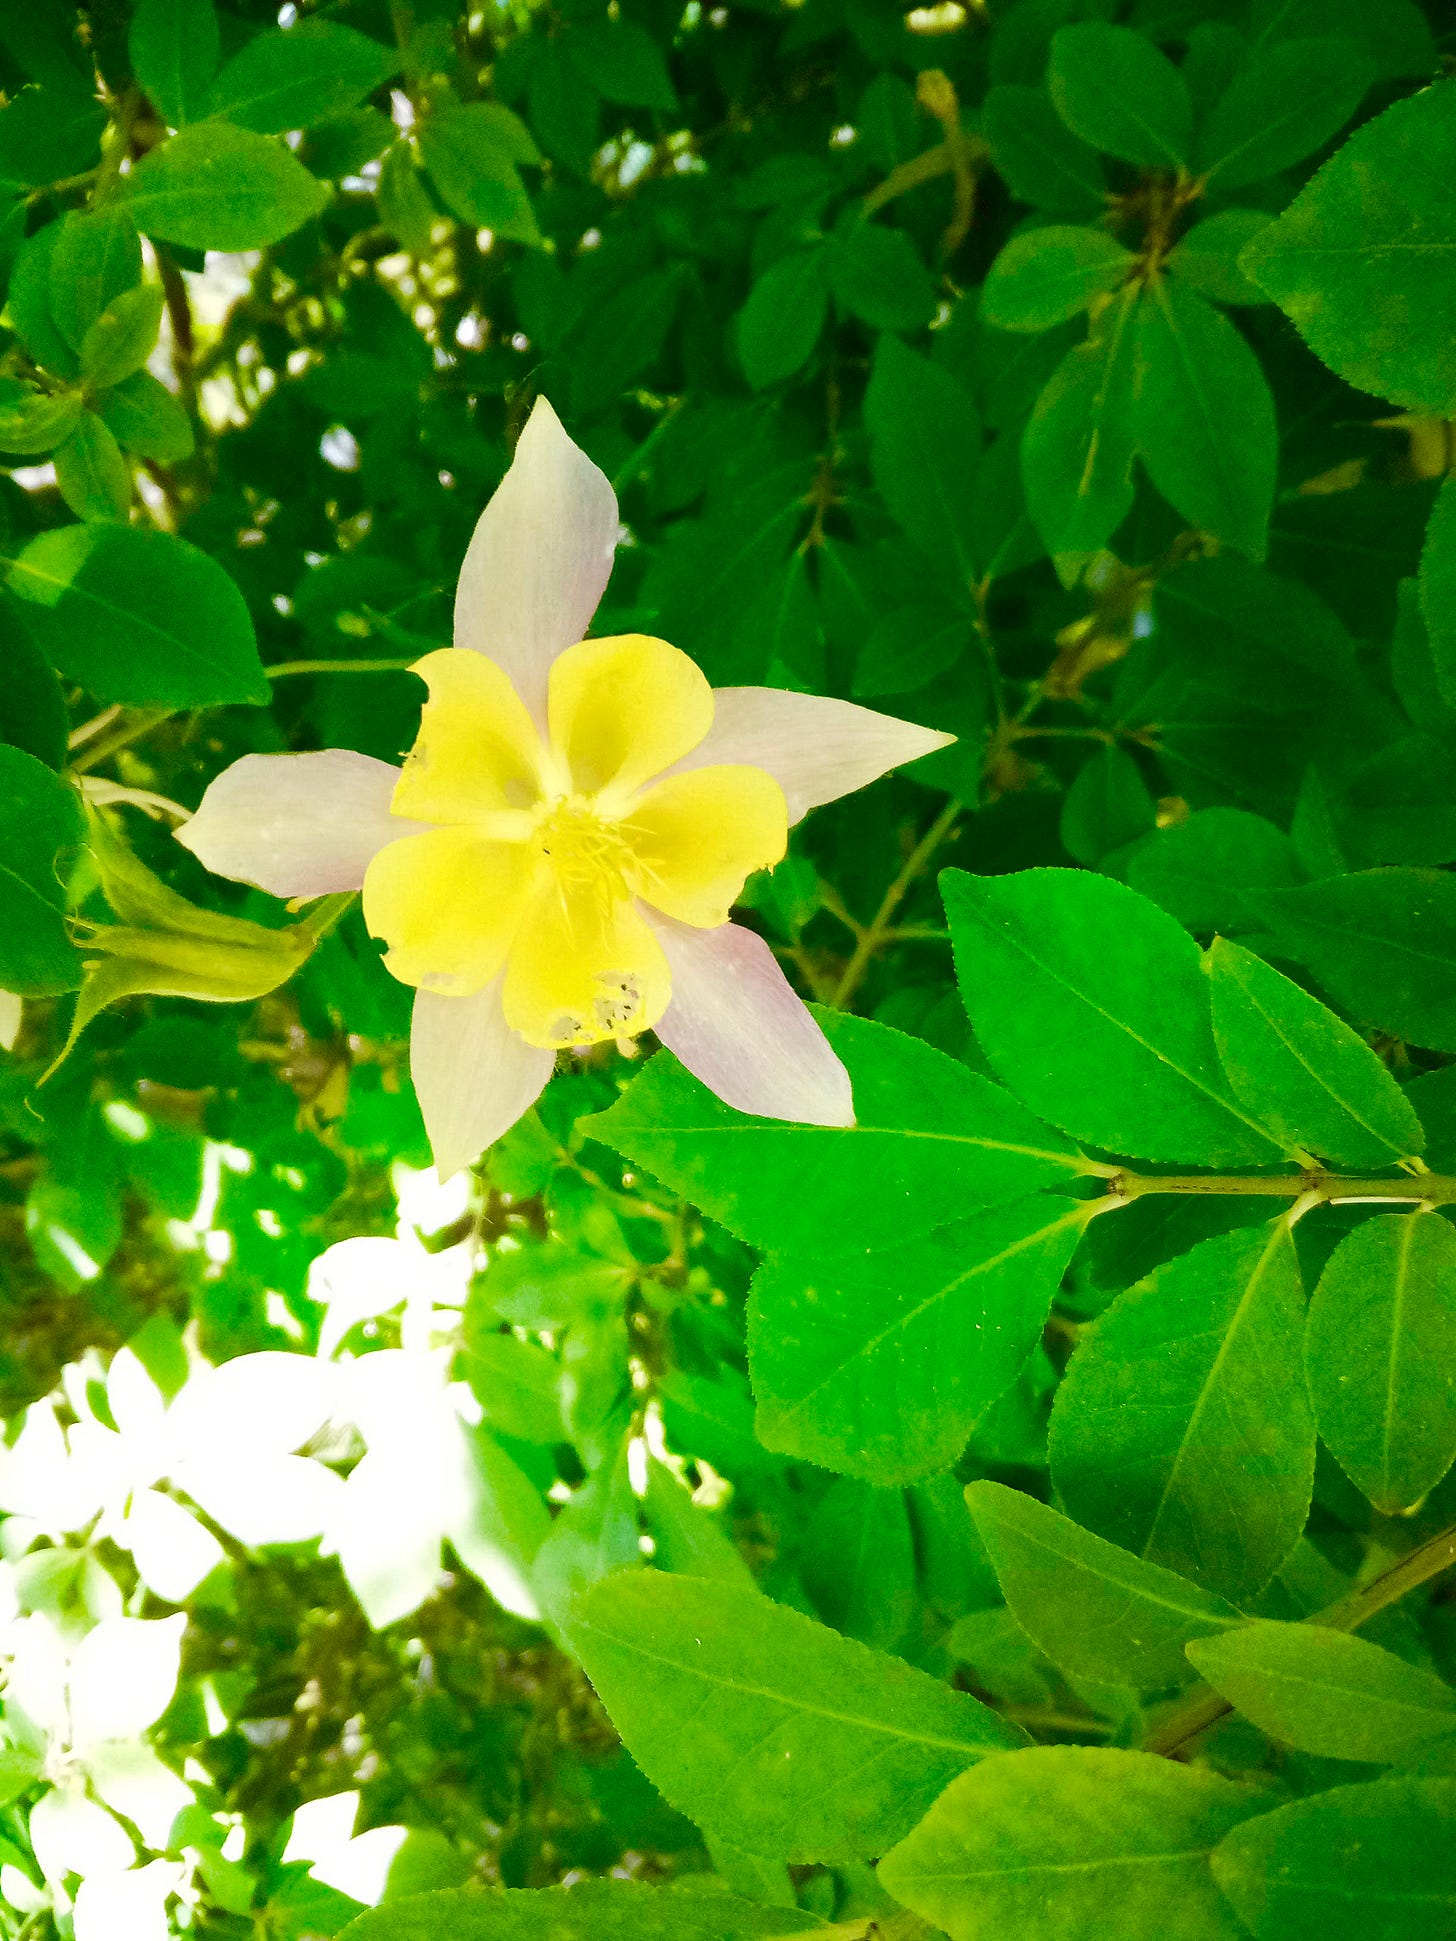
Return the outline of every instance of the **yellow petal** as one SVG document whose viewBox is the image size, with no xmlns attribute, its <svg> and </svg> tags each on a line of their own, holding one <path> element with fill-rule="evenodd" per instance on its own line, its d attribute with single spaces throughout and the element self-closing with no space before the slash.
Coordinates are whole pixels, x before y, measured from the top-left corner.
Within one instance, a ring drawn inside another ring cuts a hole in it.
<svg viewBox="0 0 1456 1941">
<path fill-rule="evenodd" d="M 386 967 L 402 982 L 450 995 L 468 995 L 481 988 L 501 969 L 530 897 L 536 858 L 525 846 L 492 841 L 470 828 L 447 827 L 408 837 L 384 847 L 369 865 L 363 885 L 363 911 L 369 931 L 387 943 Z"/>
<path fill-rule="evenodd" d="M 550 669 L 548 715 L 553 748 L 569 770 L 573 790 L 592 797 L 607 789 L 619 798 L 634 791 L 696 747 L 712 726 L 714 707 L 710 684 L 692 659 L 667 643 L 642 634 L 581 641 L 561 654 Z"/>
<path fill-rule="evenodd" d="M 709 929 L 725 922 L 750 873 L 779 863 L 787 846 L 787 806 L 782 788 L 761 769 L 735 765 L 701 769 L 670 777 L 645 791 L 619 825 L 635 856 L 638 893 L 650 904 L 685 923 Z"/>
<path fill-rule="evenodd" d="M 503 669 L 475 651 L 445 648 L 423 657 L 412 670 L 423 678 L 429 690 L 418 735 L 393 794 L 391 809 L 397 815 L 444 824 L 463 824 L 530 809 L 540 800 L 543 753 L 536 726 Z"/>
<path fill-rule="evenodd" d="M 609 1038 L 634 1035 L 651 1027 L 664 1012 L 670 999 L 670 976 L 661 947 L 633 900 L 589 895 L 565 896 L 555 880 L 539 891 L 511 949 L 503 993 L 506 1020 L 529 1044 L 550 1047 L 591 1044 Z"/>
</svg>

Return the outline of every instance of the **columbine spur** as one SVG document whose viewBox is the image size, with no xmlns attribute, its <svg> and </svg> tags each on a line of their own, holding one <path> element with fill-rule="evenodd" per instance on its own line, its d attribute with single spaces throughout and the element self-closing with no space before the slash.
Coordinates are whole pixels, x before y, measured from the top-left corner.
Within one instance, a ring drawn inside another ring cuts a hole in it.
<svg viewBox="0 0 1456 1941">
<path fill-rule="evenodd" d="M 455 646 L 429 653 L 414 666 L 428 688 L 418 737 L 402 769 L 349 750 L 242 757 L 214 780 L 179 838 L 211 870 L 293 900 L 362 888 L 364 917 L 394 975 L 417 989 L 410 1042 L 413 1078 L 441 1177 L 467 1164 L 532 1106 L 560 1051 L 651 1031 L 728 1104 L 751 1114 L 824 1125 L 853 1123 L 850 1078 L 762 940 L 728 918 L 747 877 L 784 857 L 788 827 L 806 813 L 953 738 L 840 700 L 752 686 L 713 690 L 692 659 L 664 641 L 641 635 L 582 638 L 609 579 L 620 526 L 614 492 L 542 398 L 535 406 L 506 477 L 482 513 L 462 566 L 455 603 Z"/>
</svg>

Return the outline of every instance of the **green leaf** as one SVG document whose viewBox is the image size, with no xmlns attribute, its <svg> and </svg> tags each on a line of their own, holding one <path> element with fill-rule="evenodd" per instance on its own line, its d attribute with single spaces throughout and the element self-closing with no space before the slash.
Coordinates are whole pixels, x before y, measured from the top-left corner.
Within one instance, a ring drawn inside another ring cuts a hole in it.
<svg viewBox="0 0 1456 1941">
<path fill-rule="evenodd" d="M 1131 163 L 1154 168 L 1179 167 L 1188 160 L 1192 136 L 1192 103 L 1179 71 L 1147 37 L 1130 29 L 1094 20 L 1061 28 L 1053 37 L 1048 82 L 1056 109 L 1069 128 L 1100 151 Z"/>
<path fill-rule="evenodd" d="M 301 20 L 289 29 L 264 31 L 246 43 L 220 71 L 207 98 L 207 113 L 261 134 L 281 134 L 350 110 L 399 70 L 400 54 L 346 25 L 323 19 Z"/>
<path fill-rule="evenodd" d="M 438 215 L 409 146 L 402 144 L 391 149 L 384 159 L 377 192 L 377 204 L 381 223 L 413 254 L 422 255 L 428 251 L 433 227 Z"/>
<path fill-rule="evenodd" d="M 59 670 L 102 701 L 192 707 L 237 702 L 266 703 L 271 692 L 258 659 L 250 616 L 234 583 L 212 557 L 170 533 L 123 526 L 71 526 L 37 536 L 10 565 L 10 588 L 33 605 L 28 617 L 35 636 Z"/>
<path fill-rule="evenodd" d="M 1210 1018 L 1208 983 L 1198 948 L 1180 925 L 1149 901 L 1110 879 L 1072 870 L 1036 869 L 1005 877 L 979 878 L 952 869 L 941 877 L 954 945 L 957 975 L 973 1030 L 994 1069 L 1028 1106 L 1072 1135 L 1117 1153 L 1204 1165 L 1273 1164 L 1281 1151 L 1233 1097 L 1219 1067 Z"/>
<path fill-rule="evenodd" d="M 644 1167 L 754 1246 L 814 1255 L 849 1231 L 866 1247 L 897 1245 L 980 1206 L 1012 1200 L 1083 1171 L 1080 1155 L 1003 1090 L 932 1047 L 873 1022 L 835 1013 L 816 1013 L 853 1082 L 857 1124 L 848 1128 L 824 1128 L 749 1118 L 726 1106 L 665 1053 L 658 1053 L 609 1110 L 583 1122 L 588 1133 Z"/>
<path fill-rule="evenodd" d="M 1254 54 L 1215 105 L 1200 134 L 1196 166 L 1220 194 L 1263 180 L 1299 161 L 1331 138 L 1351 117 L 1375 77 L 1374 67 L 1349 40 L 1333 38 L 1277 40 Z"/>
<path fill-rule="evenodd" d="M 1184 822 L 1158 831 L 1126 858 L 1125 875 L 1129 884 L 1195 932 L 1251 928 L 1257 921 L 1246 892 L 1299 885 L 1305 875 L 1290 837 L 1265 818 L 1232 808 L 1212 808 L 1195 812 Z"/>
<path fill-rule="evenodd" d="M 21 993 L 46 994 L 74 989 L 80 982 L 81 960 L 71 941 L 65 919 L 67 904 L 65 882 L 74 854 L 84 838 L 84 820 L 78 795 L 50 768 L 16 746 L 0 745 L 0 826 L 6 831 L 4 851 L 0 858 L 0 988 Z"/>
<path fill-rule="evenodd" d="M 26 456 L 52 451 L 70 436 L 80 419 L 83 408 L 81 397 L 75 392 L 48 393 L 26 389 L 13 381 L 6 379 L 4 392 L 0 392 L 0 450 Z"/>
<path fill-rule="evenodd" d="M 768 1447 L 877 1484 L 905 1483 L 945 1468 L 959 1456 L 974 1424 L 1010 1387 L 1041 1336 L 1048 1310 L 1086 1223 L 1087 1209 L 1049 1196 L 1036 1196 L 955 1223 L 887 1252 L 769 1258 L 753 1282 L 748 1338 L 760 1440 Z"/>
<path fill-rule="evenodd" d="M 1424 1137 L 1414 1110 L 1380 1058 L 1351 1028 L 1302 989 L 1250 952 L 1221 938 L 1215 940 L 1209 959 L 1214 1032 L 1222 1065 L 1237 1096 L 1287 1147 L 1307 1149 L 1343 1167 L 1381 1169 L 1424 1149 Z"/>
<path fill-rule="evenodd" d="M 1316 1438 L 1302 1368 L 1304 1300 L 1291 1234 L 1283 1217 L 1263 1227 L 1241 1229 L 1210 1239 L 1119 1296 L 1085 1337 L 1073 1357 L 1053 1409 L 1050 1446 L 1053 1478 L 1070 1514 L 1105 1538 L 1239 1603 L 1259 1590 L 1279 1566 L 1303 1530 L 1312 1490 Z"/>
<path fill-rule="evenodd" d="M 1438 64 L 1431 28 L 1416 0 L 1381 0 L 1374 6 L 1367 0 L 1251 0 L 1249 30 L 1255 47 L 1277 40 L 1332 34 L 1354 41 L 1376 65 L 1382 78 L 1416 77 L 1423 85 Z"/>
<path fill-rule="evenodd" d="M 1105 206 L 1106 182 L 1096 149 L 1071 132 L 1042 88 L 1005 84 L 989 89 L 982 110 L 983 132 L 996 166 L 1017 198 L 1036 207 L 1057 212 L 1100 214 Z"/>
<path fill-rule="evenodd" d="M 20 87 L 0 112 L 0 194 L 14 194 L 83 172 L 97 162 L 100 137 L 107 124 L 106 114 L 91 88 L 77 75 L 44 87 Z"/>
<path fill-rule="evenodd" d="M 985 1479 L 966 1486 L 966 1502 L 1014 1619 L 1046 1656 L 1070 1677 L 1125 1684 L 1144 1691 L 1162 1690 L 1188 1680 L 1184 1646 L 1191 1640 L 1217 1636 L 1246 1621 L 1234 1606 L 1175 1573 L 1145 1561 L 1086 1530 L 1033 1497 Z"/>
<path fill-rule="evenodd" d="M 28 619 L 30 608 L 6 590 L 0 590 L 0 630 L 5 638 L 7 659 L 5 684 L 0 689 L 0 741 L 22 749 L 55 770 L 63 767 L 67 758 L 69 715 L 57 676 L 31 635 Z"/>
<path fill-rule="evenodd" d="M 1319 699 L 1338 695 L 1343 702 L 1358 678 L 1356 642 L 1333 611 L 1307 582 L 1276 575 L 1230 553 L 1192 561 L 1159 585 L 1154 603 L 1158 637 L 1190 679 L 1209 679 L 1214 669 L 1257 694 L 1260 707 L 1283 714 L 1304 712 Z"/>
<path fill-rule="evenodd" d="M 1395 105 L 1357 131 L 1278 219 L 1245 249 L 1242 266 L 1284 309 L 1314 351 L 1347 382 L 1416 410 L 1448 415 L 1456 408 L 1456 339 L 1446 322 L 1456 304 L 1456 209 L 1443 187 L 1456 146 L 1456 82 L 1442 81 Z"/>
<path fill-rule="evenodd" d="M 6 306 L 10 324 L 32 356 L 47 370 L 62 378 L 73 378 L 79 369 L 76 354 L 57 326 L 51 303 L 51 264 L 65 225 L 52 221 L 38 230 L 21 246 L 11 272 Z"/>
<path fill-rule="evenodd" d="M 1273 400 L 1261 364 L 1238 331 L 1194 290 L 1176 280 L 1156 276 L 1147 285 L 1137 314 L 1135 430 L 1140 456 L 1155 486 L 1185 518 L 1256 560 L 1265 557 L 1278 461 L 1278 441 Z"/>
<path fill-rule="evenodd" d="M 982 289 L 981 316 L 991 326 L 1010 331 L 1043 331 L 1078 314 L 1102 294 L 1111 292 L 1127 281 L 1137 259 L 1105 231 L 1079 226 L 1049 225 L 1015 235 L 993 262 Z"/>
<path fill-rule="evenodd" d="M 656 108 L 670 113 L 679 103 L 657 40 L 644 26 L 632 21 L 616 19 L 577 23 L 564 39 L 565 51 L 583 75 L 606 100 L 625 105 Z"/>
<path fill-rule="evenodd" d="M 1107 743 L 1080 767 L 1064 800 L 1059 831 L 1064 848 L 1080 862 L 1092 867 L 1111 852 L 1154 831 L 1157 808 L 1135 760 L 1120 747 Z"/>
<path fill-rule="evenodd" d="M 1166 268 L 1211 299 L 1224 304 L 1257 304 L 1269 301 L 1264 291 L 1246 277 L 1238 263 L 1243 250 L 1272 220 L 1267 211 L 1248 209 L 1227 209 L 1205 218 L 1188 231 L 1166 258 Z"/>
<path fill-rule="evenodd" d="M 88 333 L 101 314 L 117 297 L 139 284 L 142 268 L 140 239 L 129 209 L 119 201 L 92 212 L 70 214 L 63 220 L 49 265 L 50 307 L 54 321 L 70 349 L 79 352 Z"/>
<path fill-rule="evenodd" d="M 139 0 L 129 28 L 128 45 L 133 71 L 139 83 L 169 125 L 178 127 L 203 113 L 204 99 L 219 58 L 219 27 L 212 0 Z"/>
<path fill-rule="evenodd" d="M 755 283 L 736 323 L 736 347 L 744 373 L 753 390 L 765 390 L 797 373 L 813 353 L 828 315 L 829 292 L 826 249 L 818 246 L 795 251 L 779 259 Z"/>
<path fill-rule="evenodd" d="M 80 519 L 125 521 L 130 508 L 132 489 L 131 473 L 111 431 L 95 412 L 85 411 L 68 440 L 54 452 L 57 487 L 70 510 Z"/>
<path fill-rule="evenodd" d="M 289 235 L 322 210 L 329 199 L 329 187 L 308 173 L 281 142 L 217 121 L 191 125 L 143 157 L 125 179 L 125 203 L 140 229 L 155 238 L 194 248 L 233 251 L 268 247 Z"/>
<path fill-rule="evenodd" d="M 879 1878 L 891 1894 L 957 1941 L 1047 1941 L 1104 1941 L 1113 1930 L 1119 1940 L 1238 1941 L 1238 1928 L 1209 1875 L 1208 1855 L 1259 1803 L 1226 1779 L 1135 1751 L 1048 1746 L 985 1762 L 954 1782 L 915 1830 L 880 1863 Z"/>
<path fill-rule="evenodd" d="M 644 1519 L 654 1543 L 654 1561 L 658 1569 L 697 1578 L 711 1578 L 750 1588 L 755 1582 L 743 1556 L 728 1533 L 728 1519 L 696 1503 L 689 1489 L 663 1464 L 654 1460 L 649 1466 L 647 1487 L 643 1502 Z"/>
<path fill-rule="evenodd" d="M 1251 898 L 1278 945 L 1306 968 L 1344 1011 L 1425 1048 L 1456 1051 L 1456 878 L 1436 870 L 1395 868 L 1367 871 Z"/>
<path fill-rule="evenodd" d="M 540 229 L 516 164 L 540 157 L 521 153 L 518 118 L 496 104 L 475 103 L 436 109 L 420 123 L 418 134 L 422 159 L 449 210 L 467 224 L 487 227 L 506 239 L 539 245 Z"/>
<path fill-rule="evenodd" d="M 1434 1936 L 1456 1919 L 1456 1780 L 1388 1779 L 1369 1784 L 1335 1788 L 1281 1807 L 1232 1831 L 1211 1858 L 1214 1878 L 1257 1941 L 1412 1941 L 1415 1936 Z"/>
<path fill-rule="evenodd" d="M 80 366 L 82 378 L 98 388 L 110 388 L 124 381 L 143 365 L 156 344 L 164 305 L 163 291 L 156 285 L 143 285 L 124 291 L 109 302 L 89 327 L 80 345 Z"/>
<path fill-rule="evenodd" d="M 983 444 L 978 416 L 967 391 L 950 375 L 887 333 L 877 343 L 865 405 L 865 419 L 871 438 L 871 470 L 877 487 L 891 513 L 909 537 L 962 588 L 978 577 L 974 546 L 974 493 Z"/>
<path fill-rule="evenodd" d="M 98 403 L 98 412 L 116 439 L 126 449 L 139 456 L 170 464 L 189 457 L 195 447 L 192 427 L 184 406 L 149 372 L 141 369 L 117 386 L 108 389 Z"/>
<path fill-rule="evenodd" d="M 1136 289 L 1129 286 L 1100 314 L 1086 342 L 1070 349 L 1044 387 L 1025 426 L 1020 449 L 1028 515 L 1051 554 L 1079 556 L 1100 550 L 1121 524 L 1133 505 L 1132 463 L 1135 447 L 1133 419 L 1136 378 Z"/>
<path fill-rule="evenodd" d="M 569 1619 L 569 1639 L 630 1753 L 665 1797 L 709 1833 L 758 1855 L 830 1862 L 873 1857 L 908 1832 L 950 1780 L 987 1754 L 1025 1743 L 1019 1730 L 967 1695 L 952 1690 L 899 1660 L 880 1654 L 748 1589 L 649 1571 L 630 1571 L 605 1578 L 579 1600 Z"/>
<path fill-rule="evenodd" d="M 584 1880 L 571 1887 L 538 1890 L 464 1889 L 413 1895 L 361 1915 L 344 1929 L 341 1941 L 463 1941 L 780 1941 L 810 1931 L 825 1935 L 828 1941 L 863 1941 L 863 1924 L 831 1928 L 816 1916 L 793 1908 L 759 1905 L 722 1892 L 695 1893 L 686 1879 L 674 1883 L 673 1891 L 640 1882 L 610 1879 Z"/>
<path fill-rule="evenodd" d="M 1436 683 L 1441 699 L 1456 708 L 1456 475 L 1445 481 L 1431 515 L 1421 556 L 1419 582 L 1420 608 L 1427 630 Z"/>
<path fill-rule="evenodd" d="M 1456 1363 L 1456 1233 L 1443 1219 L 1415 1213 L 1385 1213 L 1366 1220 L 1339 1243 L 1326 1264 L 1311 1301 L 1305 1351 L 1307 1379 L 1320 1435 L 1347 1474 L 1383 1515 L 1401 1515 L 1419 1504 L 1456 1461 L 1456 1389 L 1450 1375 Z"/>
<path fill-rule="evenodd" d="M 1439 1738 L 1456 1735 L 1456 1693 L 1435 1675 L 1359 1637 L 1309 1624 L 1265 1622 L 1190 1643 L 1187 1656 L 1207 1682 L 1270 1738 L 1321 1757 L 1376 1763 L 1406 1762 Z"/>
<path fill-rule="evenodd" d="M 834 229 L 829 238 L 827 265 L 831 293 L 842 308 L 877 330 L 911 332 L 926 326 L 935 315 L 937 298 L 934 284 L 913 244 L 902 231 L 869 222 L 847 222 Z"/>
<path fill-rule="evenodd" d="M 903 1490 L 874 1487 L 848 1477 L 839 1477 L 824 1494 L 805 1526 L 799 1562 L 800 1577 L 817 1613 L 838 1632 L 875 1648 L 892 1649 L 903 1639 L 919 1608 L 914 1537 Z"/>
<path fill-rule="evenodd" d="M 541 1346 L 501 1332 L 473 1332 L 469 1338 L 464 1360 L 464 1373 L 493 1430 L 529 1442 L 551 1444 L 568 1440 L 561 1404 L 562 1364 Z"/>
</svg>

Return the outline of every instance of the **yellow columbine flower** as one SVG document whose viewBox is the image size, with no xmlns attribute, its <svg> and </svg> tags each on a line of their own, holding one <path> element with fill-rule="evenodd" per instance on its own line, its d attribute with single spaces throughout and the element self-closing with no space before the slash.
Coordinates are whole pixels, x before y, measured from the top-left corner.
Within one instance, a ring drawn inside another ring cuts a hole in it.
<svg viewBox="0 0 1456 1941">
<path fill-rule="evenodd" d="M 748 875 L 782 859 L 792 821 L 953 738 L 838 700 L 763 688 L 713 689 L 685 653 L 648 635 L 582 639 L 610 574 L 620 523 L 611 484 L 572 442 L 545 399 L 537 402 L 506 477 L 481 516 L 462 568 L 455 605 L 455 645 L 415 664 L 428 690 L 418 737 L 402 770 L 348 750 L 242 758 L 215 780 L 179 838 L 212 870 L 293 899 L 362 888 L 365 922 L 387 945 L 386 967 L 417 990 L 410 1046 L 414 1081 L 441 1176 L 468 1163 L 536 1101 L 559 1051 L 655 1031 L 689 1069 L 734 1107 L 759 1115 L 834 1126 L 854 1122 L 849 1077 L 761 939 L 728 919 Z"/>
</svg>

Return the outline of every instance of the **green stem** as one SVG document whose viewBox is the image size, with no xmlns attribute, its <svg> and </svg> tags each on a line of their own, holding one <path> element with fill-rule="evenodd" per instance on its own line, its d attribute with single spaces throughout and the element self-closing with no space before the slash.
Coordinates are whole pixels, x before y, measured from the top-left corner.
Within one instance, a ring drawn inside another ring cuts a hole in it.
<svg viewBox="0 0 1456 1941">
<path fill-rule="evenodd" d="M 1456 1525 L 1439 1533 L 1364 1586 L 1303 1621 L 1312 1625 L 1351 1633 L 1397 1601 L 1456 1564 Z M 1143 1742 L 1143 1750 L 1164 1756 L 1175 1756 L 1196 1737 L 1234 1709 L 1228 1701 L 1210 1687 L 1200 1686 L 1175 1705 Z"/>
<path fill-rule="evenodd" d="M 1125 1203 L 1144 1196 L 1166 1194 L 1264 1196 L 1294 1200 L 1310 1196 L 1311 1204 L 1369 1201 L 1388 1201 L 1435 1205 L 1456 1204 L 1456 1177 L 1427 1173 L 1402 1177 L 1341 1175 L 1314 1168 L 1283 1174 L 1234 1175 L 1230 1174 L 1144 1175 L 1125 1169 L 1107 1169 L 1105 1175 L 1111 1196 Z"/>
<path fill-rule="evenodd" d="M 94 769 L 113 755 L 143 737 L 176 711 L 166 708 L 140 709 L 121 721 L 110 733 L 101 736 L 82 750 L 69 765 L 74 773 L 83 773 Z"/>
<path fill-rule="evenodd" d="M 415 665 L 416 656 L 411 658 L 307 659 L 270 665 L 263 670 L 270 680 L 327 673 L 405 672 Z"/>
<path fill-rule="evenodd" d="M 898 875 L 888 888 L 874 917 L 859 938 L 831 1001 L 835 1008 L 844 1010 L 856 993 L 876 954 L 887 940 L 894 916 L 908 891 L 921 875 L 964 811 L 964 806 L 957 798 L 952 798 L 910 854 Z"/>
</svg>

